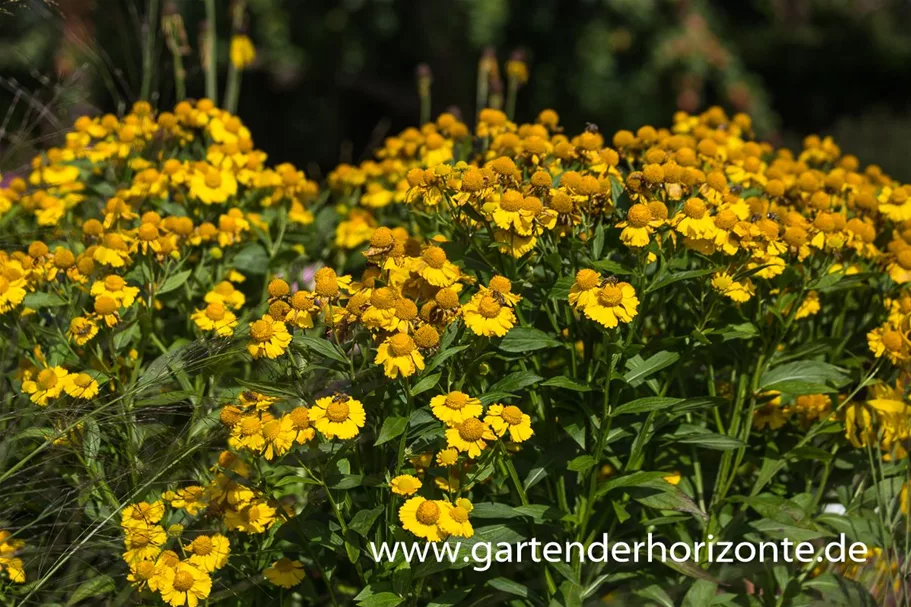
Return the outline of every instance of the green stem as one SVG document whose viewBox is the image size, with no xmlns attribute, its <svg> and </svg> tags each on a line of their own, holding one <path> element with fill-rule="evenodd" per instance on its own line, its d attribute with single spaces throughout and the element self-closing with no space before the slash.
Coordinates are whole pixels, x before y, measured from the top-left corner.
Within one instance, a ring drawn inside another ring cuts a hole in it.
<svg viewBox="0 0 911 607">
<path fill-rule="evenodd" d="M 153 51 L 155 46 L 158 23 L 159 4 L 159 0 L 149 0 L 149 5 L 144 34 L 143 63 L 143 70 L 141 90 L 140 96 L 142 100 L 148 100 L 151 92 Z"/>
<path fill-rule="evenodd" d="M 207 59 L 206 66 L 206 94 L 208 98 L 214 102 L 217 100 L 217 62 L 216 51 L 217 47 L 216 30 L 216 17 L 215 0 L 204 0 L 205 4 L 206 18 L 206 42 L 207 48 L 206 55 Z"/>
</svg>

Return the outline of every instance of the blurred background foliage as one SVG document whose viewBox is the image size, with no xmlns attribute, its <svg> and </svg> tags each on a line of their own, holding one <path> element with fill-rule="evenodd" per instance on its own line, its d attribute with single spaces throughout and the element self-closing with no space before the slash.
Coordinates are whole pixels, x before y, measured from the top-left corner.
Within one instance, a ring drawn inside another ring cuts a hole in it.
<svg viewBox="0 0 911 607">
<path fill-rule="evenodd" d="M 761 137 L 794 145 L 807 133 L 831 134 L 866 163 L 878 163 L 899 179 L 911 180 L 911 106 L 909 102 L 911 51 L 911 4 L 906 0 L 444 0 L 247 0 L 245 26 L 258 51 L 255 64 L 244 74 L 238 112 L 275 162 L 291 160 L 318 178 L 340 161 L 358 162 L 384 137 L 418 121 L 420 104 L 416 89 L 415 67 L 424 62 L 432 69 L 432 114 L 456 107 L 468 121 L 474 115 L 479 60 L 486 50 L 496 52 L 500 67 L 514 51 L 525 54 L 531 77 L 519 92 L 516 116 L 529 121 L 543 107 L 555 107 L 573 132 L 590 122 L 609 132 L 642 124 L 667 125 L 675 108 L 696 111 L 716 102 L 733 111 L 750 111 Z M 204 92 L 200 34 L 205 16 L 203 0 L 0 0 L 0 169 L 10 170 L 21 157 L 10 151 L 54 139 L 78 113 L 120 111 L 139 98 L 143 71 L 143 40 L 161 25 L 148 14 L 179 15 L 186 35 L 183 46 L 188 95 L 199 98 Z M 166 109 L 175 103 L 172 57 L 161 33 L 154 37 L 152 101 Z M 217 0 L 218 61 L 227 66 L 231 23 L 229 0 Z"/>
</svg>

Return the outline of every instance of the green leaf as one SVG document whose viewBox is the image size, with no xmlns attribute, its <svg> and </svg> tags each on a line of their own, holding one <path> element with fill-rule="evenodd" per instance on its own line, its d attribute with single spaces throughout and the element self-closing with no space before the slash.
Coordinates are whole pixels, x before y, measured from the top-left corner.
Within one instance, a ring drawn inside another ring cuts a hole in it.
<svg viewBox="0 0 911 607">
<path fill-rule="evenodd" d="M 677 487 L 662 479 L 656 479 L 649 482 L 645 486 L 629 488 L 629 493 L 634 500 L 648 507 L 660 510 L 671 510 L 693 514 L 703 519 L 708 519 L 707 515 L 701 511 L 692 499 Z"/>
<path fill-rule="evenodd" d="M 679 281 L 705 276 L 716 271 L 718 268 L 705 268 L 705 269 L 682 271 L 671 271 L 652 283 L 645 289 L 645 293 L 650 293 L 670 285 Z"/>
<path fill-rule="evenodd" d="M 583 472 L 596 464 L 596 460 L 591 455 L 581 455 L 568 462 L 567 469 L 574 472 Z"/>
<path fill-rule="evenodd" d="M 670 441 L 683 444 L 688 444 L 715 450 L 723 451 L 737 449 L 745 446 L 743 442 L 733 437 L 707 431 L 691 431 L 668 437 Z"/>
<path fill-rule="evenodd" d="M 408 425 L 408 418 L 404 417 L 396 416 L 386 418 L 383 423 L 382 427 L 374 445 L 377 446 L 394 439 L 402 434 L 406 429 Z"/>
<path fill-rule="evenodd" d="M 262 275 L 267 273 L 269 262 L 269 257 L 266 251 L 262 245 L 258 243 L 251 243 L 244 247 L 233 256 L 232 261 L 232 265 L 243 274 Z"/>
<path fill-rule="evenodd" d="M 615 489 L 627 487 L 646 486 L 651 482 L 657 480 L 664 480 L 662 479 L 670 473 L 657 471 L 637 471 L 632 473 L 610 478 L 599 486 L 596 492 L 596 497 L 603 495 Z M 669 490 L 675 486 L 665 482 Z"/>
<path fill-rule="evenodd" d="M 358 602 L 359 607 L 394 607 L 404 602 L 405 599 L 391 592 L 381 592 L 367 597 Z"/>
<path fill-rule="evenodd" d="M 535 328 L 529 327 L 515 327 L 509 331 L 499 344 L 499 349 L 505 352 L 516 353 L 523 353 L 547 348 L 558 347 L 562 345 L 562 343 L 551 337 L 546 333 Z"/>
<path fill-rule="evenodd" d="M 635 400 L 621 405 L 615 408 L 611 413 L 612 416 L 657 411 L 669 408 L 684 401 L 684 399 L 667 397 L 661 397 L 656 396 L 640 398 Z"/>
<path fill-rule="evenodd" d="M 192 270 L 185 270 L 170 276 L 161 284 L 156 293 L 158 295 L 168 293 L 177 289 L 183 285 L 188 279 L 192 273 Z"/>
<path fill-rule="evenodd" d="M 384 506 L 378 506 L 372 509 L 359 509 L 351 519 L 348 525 L 351 530 L 360 535 L 366 539 L 369 532 L 376 520 L 384 510 Z"/>
<path fill-rule="evenodd" d="M 599 260 L 592 263 L 593 268 L 600 271 L 615 275 L 629 275 L 633 273 L 633 271 L 614 261 L 608 260 Z"/>
<path fill-rule="evenodd" d="M 349 363 L 345 356 L 335 344 L 326 339 L 303 335 L 298 335 L 293 339 L 298 343 L 324 357 L 345 364 Z"/>
<path fill-rule="evenodd" d="M 90 598 L 95 598 L 116 590 L 117 585 L 112 577 L 107 575 L 99 575 L 82 582 L 70 596 L 66 604 L 68 607 Z"/>
<path fill-rule="evenodd" d="M 788 363 L 775 367 L 762 374 L 759 382 L 761 390 L 780 390 L 782 386 L 792 389 L 802 384 L 827 385 L 831 384 L 837 387 L 843 385 L 848 379 L 843 370 L 833 365 L 819 361 L 804 360 Z"/>
<path fill-rule="evenodd" d="M 499 577 L 491 579 L 487 583 L 487 585 L 502 592 L 525 598 L 528 598 L 530 593 L 528 587 L 519 583 L 504 577 Z"/>
<path fill-rule="evenodd" d="M 486 392 L 500 392 L 509 393 L 516 392 L 530 386 L 539 383 L 543 378 L 530 371 L 519 371 L 508 375 L 497 382 L 490 387 Z"/>
<path fill-rule="evenodd" d="M 605 237 L 605 229 L 603 223 L 599 223 L 595 230 L 595 234 L 592 240 L 592 258 L 597 259 L 600 257 L 604 247 Z"/>
<path fill-rule="evenodd" d="M 571 288 L 575 281 L 575 276 L 565 276 L 557 279 L 547 296 L 551 299 L 562 301 L 567 301 Z"/>
<path fill-rule="evenodd" d="M 443 349 L 434 356 L 426 367 L 425 372 L 429 373 L 439 366 L 449 358 L 468 348 L 470 345 L 462 345 Z"/>
<path fill-rule="evenodd" d="M 580 392 L 586 392 L 591 390 L 592 388 L 586 384 L 574 379 L 564 376 L 560 376 L 551 378 L 541 384 L 543 386 L 559 388 Z"/>
<path fill-rule="evenodd" d="M 415 396 L 431 389 L 436 386 L 441 376 L 441 373 L 434 373 L 436 374 L 429 375 L 423 378 L 414 385 L 411 389 L 411 395 Z"/>
<path fill-rule="evenodd" d="M 25 294 L 23 301 L 23 306 L 29 308 L 37 310 L 46 307 L 55 307 L 65 305 L 65 300 L 55 294 L 39 292 Z"/>
<path fill-rule="evenodd" d="M 674 607 L 673 601 L 664 589 L 657 584 L 653 584 L 635 592 L 636 595 L 650 600 L 664 607 Z"/>
<path fill-rule="evenodd" d="M 711 605 L 716 594 L 717 588 L 717 584 L 707 580 L 696 580 L 690 588 L 690 589 L 684 597 L 681 607 L 704 607 Z"/>
<path fill-rule="evenodd" d="M 427 604 L 427 607 L 453 607 L 461 603 L 472 591 L 475 586 L 468 586 L 450 590 L 436 597 Z"/>
<path fill-rule="evenodd" d="M 627 372 L 624 376 L 624 380 L 631 385 L 637 385 L 650 375 L 675 363 L 680 357 L 679 353 L 668 351 L 661 351 L 644 360 L 637 356 L 627 362 Z"/>
</svg>

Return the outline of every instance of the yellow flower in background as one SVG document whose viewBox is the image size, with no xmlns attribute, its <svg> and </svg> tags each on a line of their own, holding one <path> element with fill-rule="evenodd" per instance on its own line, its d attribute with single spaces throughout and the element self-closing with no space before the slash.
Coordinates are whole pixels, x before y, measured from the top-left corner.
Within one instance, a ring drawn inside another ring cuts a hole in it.
<svg viewBox="0 0 911 607">
<path fill-rule="evenodd" d="M 177 489 L 174 491 L 167 491 L 162 495 L 162 499 L 168 501 L 171 507 L 177 509 L 184 509 L 189 515 L 194 516 L 198 514 L 208 506 L 208 499 L 205 488 L 198 485 L 193 485 Z"/>
<path fill-rule="evenodd" d="M 205 572 L 213 572 L 223 567 L 227 564 L 230 551 L 230 544 L 228 538 L 220 534 L 197 536 L 191 543 L 186 546 L 186 551 L 190 553 L 189 562 Z"/>
<path fill-rule="evenodd" d="M 12 533 L 7 530 L 0 530 L 0 574 L 5 570 L 11 582 L 19 584 L 25 583 L 26 579 L 24 568 L 23 560 L 14 555 L 25 546 L 24 540 L 12 538 Z"/>
<path fill-rule="evenodd" d="M 441 511 L 438 523 L 439 528 L 446 534 L 459 537 L 470 538 L 474 535 L 474 530 L 469 519 L 474 506 L 468 499 L 460 498 L 453 504 L 446 503 L 441 507 Z"/>
<path fill-rule="evenodd" d="M 224 337 L 228 337 L 233 335 L 234 329 L 238 323 L 236 315 L 232 312 L 226 309 L 222 303 L 214 302 L 209 304 L 204 310 L 196 310 L 191 317 L 197 326 L 204 331 L 213 331 L 218 335 Z"/>
<path fill-rule="evenodd" d="M 256 51 L 252 42 L 247 35 L 239 34 L 232 37 L 231 41 L 229 54 L 232 65 L 238 70 L 243 70 L 253 63 L 256 58 Z"/>
<path fill-rule="evenodd" d="M 25 297 L 26 291 L 20 283 L 21 281 L 11 281 L 4 276 L 0 275 L 0 314 L 4 313 L 16 307 L 21 304 Z"/>
<path fill-rule="evenodd" d="M 512 405 L 491 404 L 483 421 L 488 424 L 497 437 L 502 437 L 508 432 L 511 440 L 517 443 L 527 441 L 534 433 L 531 427 L 531 419 L 529 415 L 524 413 L 517 407 Z"/>
<path fill-rule="evenodd" d="M 250 534 L 261 533 L 277 521 L 276 516 L 277 510 L 264 501 L 259 500 L 240 505 L 238 510 L 232 509 L 225 512 L 224 520 L 229 530 L 235 530 Z"/>
<path fill-rule="evenodd" d="M 125 528 L 125 546 L 126 550 L 122 556 L 128 565 L 136 561 L 156 558 L 161 551 L 161 547 L 166 543 L 168 538 L 165 529 L 158 524 L 146 527 L 133 527 Z"/>
<path fill-rule="evenodd" d="M 818 293 L 815 291 L 810 291 L 801 303 L 795 315 L 795 319 L 799 320 L 811 316 L 816 315 L 821 309 L 821 307 Z"/>
<path fill-rule="evenodd" d="M 107 296 L 113 299 L 118 305 L 118 307 L 130 307 L 134 302 L 139 292 L 138 288 L 127 285 L 123 278 L 117 275 L 112 274 L 107 276 L 103 280 L 97 281 L 91 287 L 90 294 L 95 297 L 102 296 Z"/>
<path fill-rule="evenodd" d="M 408 377 L 425 368 L 423 356 L 417 349 L 414 339 L 406 333 L 398 333 L 386 339 L 378 348 L 374 363 L 383 365 L 385 375 L 392 379 Z"/>
<path fill-rule="evenodd" d="M 638 301 L 635 290 L 630 284 L 623 282 L 608 282 L 599 287 L 594 298 L 585 298 L 590 302 L 581 309 L 586 317 L 608 328 L 616 328 L 620 322 L 629 323 L 637 314 Z M 577 298 L 577 307 L 582 305 Z"/>
<path fill-rule="evenodd" d="M 329 439 L 338 438 L 345 440 L 353 438 L 357 435 L 366 422 L 366 416 L 364 408 L 361 402 L 344 394 L 319 398 L 309 412 L 310 423 L 324 436 Z"/>
<path fill-rule="evenodd" d="M 475 418 L 469 418 L 456 426 L 446 429 L 445 434 L 449 447 L 468 454 L 472 458 L 477 458 L 487 446 L 487 442 L 496 440 L 496 436 L 487 423 Z"/>
<path fill-rule="evenodd" d="M 439 395 L 432 398 L 430 404 L 433 415 L 448 425 L 452 426 L 460 424 L 467 419 L 480 417 L 483 411 L 483 407 L 480 400 L 472 397 L 460 391 L 452 391 L 445 395 Z"/>
<path fill-rule="evenodd" d="M 755 286 L 748 280 L 742 282 L 733 280 L 733 276 L 728 272 L 718 272 L 713 275 L 711 282 L 712 287 L 726 297 L 737 303 L 742 303 L 748 301 L 755 293 Z"/>
<path fill-rule="evenodd" d="M 467 327 L 478 336 L 493 337 L 503 337 L 516 323 L 516 318 L 513 309 L 506 304 L 505 297 L 498 300 L 497 296 L 478 293 L 473 296 L 469 302 L 462 307 L 461 313 Z"/>
<path fill-rule="evenodd" d="M 287 558 L 282 558 L 263 571 L 263 575 L 274 585 L 284 588 L 289 589 L 300 583 L 305 578 L 304 564 L 298 561 L 293 561 Z"/>
<path fill-rule="evenodd" d="M 293 441 L 299 444 L 303 444 L 313 439 L 315 435 L 315 429 L 311 427 L 310 410 L 305 407 L 300 406 L 294 408 L 287 416 L 291 421 L 291 427 L 295 433 Z"/>
<path fill-rule="evenodd" d="M 627 214 L 626 220 L 617 223 L 616 227 L 623 229 L 620 235 L 621 242 L 630 247 L 639 248 L 647 246 L 650 241 L 650 236 L 653 231 L 650 225 L 652 219 L 651 212 L 646 204 L 639 203 L 631 206 Z"/>
<path fill-rule="evenodd" d="M 156 588 L 163 600 L 173 607 L 179 607 L 185 605 L 189 607 L 197 607 L 202 599 L 208 597 L 211 591 L 212 581 L 206 572 L 187 562 L 179 562 L 174 568 L 168 567 L 162 567 L 155 577 Z"/>
<path fill-rule="evenodd" d="M 438 287 L 448 287 L 454 284 L 459 278 L 461 273 L 458 267 L 449 261 L 445 252 L 440 246 L 429 246 L 422 253 L 420 257 L 416 259 L 413 270 L 431 285 Z"/>
<path fill-rule="evenodd" d="M 143 502 L 127 505 L 121 512 L 121 526 L 125 528 L 143 528 L 159 523 L 164 515 L 165 509 L 163 502 L 157 501 L 152 503 Z"/>
<path fill-rule="evenodd" d="M 397 476 L 390 481 L 390 486 L 393 493 L 398 495 L 409 496 L 414 494 L 421 488 L 422 484 L 420 480 L 415 476 L 406 474 Z"/>
<path fill-rule="evenodd" d="M 96 380 L 90 375 L 86 373 L 69 374 L 64 381 L 64 390 L 70 397 L 90 400 L 99 394 L 99 386 Z"/>
<path fill-rule="evenodd" d="M 444 502 L 428 500 L 419 495 L 408 500 L 400 507 L 398 515 L 404 529 L 417 536 L 433 542 L 441 541 L 445 537 L 438 526 L 442 513 L 442 509 L 449 506 Z"/>
<path fill-rule="evenodd" d="M 289 450 L 294 443 L 297 433 L 295 430 L 293 419 L 287 415 L 281 418 L 271 420 L 263 424 L 262 429 L 262 435 L 265 441 L 265 449 L 264 456 L 266 460 L 271 460 L 275 457 L 281 456 Z"/>
<path fill-rule="evenodd" d="M 95 337 L 98 333 L 99 328 L 94 319 L 80 316 L 72 319 L 67 332 L 68 337 L 75 343 L 80 346 L 85 344 Z"/>
<path fill-rule="evenodd" d="M 30 395 L 30 400 L 37 405 L 44 406 L 48 405 L 50 400 L 56 399 L 62 394 L 68 383 L 67 378 L 70 373 L 61 367 L 51 367 L 38 372 L 35 380 L 27 380 L 22 383 L 22 388 L 23 392 Z"/>
<path fill-rule="evenodd" d="M 247 346 L 247 350 L 254 359 L 264 358 L 274 359 L 284 354 L 292 338 L 283 322 L 266 315 L 250 325 L 250 342 Z"/>
<path fill-rule="evenodd" d="M 225 203 L 237 194 L 238 186 L 235 176 L 231 172 L 220 170 L 215 167 L 209 166 L 196 169 L 190 181 L 190 196 L 207 205 Z"/>
</svg>

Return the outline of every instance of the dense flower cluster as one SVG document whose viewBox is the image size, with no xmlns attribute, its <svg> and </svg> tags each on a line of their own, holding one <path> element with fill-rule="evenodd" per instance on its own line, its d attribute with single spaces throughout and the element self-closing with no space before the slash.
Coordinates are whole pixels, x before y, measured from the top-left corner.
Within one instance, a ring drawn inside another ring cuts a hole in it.
<svg viewBox="0 0 911 607">
<path fill-rule="evenodd" d="M 520 532 L 486 520 L 522 517 L 577 542 L 609 529 L 635 534 L 655 525 L 674 537 L 736 536 L 751 507 L 774 526 L 776 508 L 803 524 L 826 499 L 862 516 L 893 502 L 897 511 L 908 512 L 906 464 L 911 427 L 908 393 L 911 361 L 911 189 L 842 152 L 830 138 L 808 137 L 798 154 L 755 139 L 749 117 L 714 108 L 700 115 L 677 114 L 670 129 L 647 126 L 606 136 L 593 125 L 571 136 L 551 109 L 530 124 L 516 124 L 497 108 L 480 111 L 474 130 L 452 113 L 387 139 L 371 160 L 335 168 L 322 190 L 290 163 L 270 168 L 240 120 L 203 99 L 157 115 L 140 102 L 124 117 L 80 118 L 62 146 L 36 157 L 28 175 L 10 180 L 0 192 L 0 219 L 31 235 L 0 252 L 0 318 L 17 359 L 8 384 L 38 428 L 36 456 L 53 447 L 73 469 L 64 482 L 91 481 L 93 511 L 104 521 L 119 513 L 127 579 L 139 593 L 156 593 L 167 604 L 194 606 L 224 592 L 291 592 L 323 605 L 350 583 L 403 600 L 413 573 L 382 563 L 365 564 L 366 542 L 420 538 L 431 542 Z M 0 531 L 0 568 L 13 583 L 25 580 L 24 542 Z M 876 461 L 880 495 L 848 495 L 853 467 Z M 149 436 L 168 436 L 167 464 L 147 485 Z M 238 38 L 230 51 L 238 70 L 254 59 Z M 107 479 L 105 456 L 129 473 Z M 549 577 L 540 602 L 562 592 Z M 883 540 L 877 563 L 888 563 L 893 548 Z M 829 519 L 815 518 L 812 529 L 840 529 Z M 149 423 L 146 407 L 161 407 L 161 419 Z M 566 579 L 582 588 L 581 567 Z M 104 432 L 113 417 L 123 429 Z"/>
</svg>

